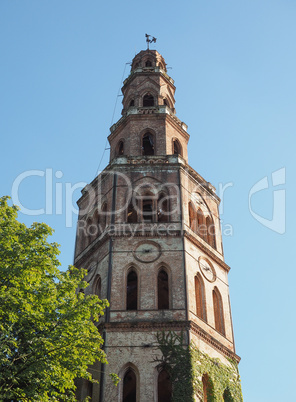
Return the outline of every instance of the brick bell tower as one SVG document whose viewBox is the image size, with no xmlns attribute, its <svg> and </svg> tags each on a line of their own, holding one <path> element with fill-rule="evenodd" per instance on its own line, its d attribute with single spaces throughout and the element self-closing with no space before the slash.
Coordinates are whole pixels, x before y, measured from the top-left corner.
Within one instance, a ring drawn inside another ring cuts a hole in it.
<svg viewBox="0 0 296 402">
<path fill-rule="evenodd" d="M 89 270 L 86 279 L 91 285 L 84 291 L 109 300 L 110 305 L 100 323 L 108 365 L 94 365 L 89 371 L 101 384 L 95 384 L 85 381 L 80 383 L 77 395 L 79 400 L 91 395 L 92 401 L 144 402 L 177 400 L 176 393 L 181 391 L 182 401 L 242 401 L 237 365 L 239 358 L 235 353 L 229 295 L 228 278 L 229 267 L 224 261 L 219 215 L 219 200 L 214 187 L 188 165 L 187 146 L 189 138 L 186 125 L 176 117 L 174 82 L 167 73 L 165 60 L 157 51 L 148 49 L 137 54 L 133 60 L 130 74 L 122 86 L 123 104 L 122 117 L 111 128 L 108 139 L 110 144 L 110 162 L 103 172 L 84 188 L 78 202 L 79 210 L 75 257 L 75 265 Z M 163 350 L 159 346 L 159 336 L 164 340 L 167 335 L 182 344 L 185 351 L 191 345 L 188 376 L 191 386 L 183 385 L 176 371 L 178 366 L 163 356 Z M 112 371 L 122 378 L 118 386 L 114 388 L 109 375 Z"/>
</svg>

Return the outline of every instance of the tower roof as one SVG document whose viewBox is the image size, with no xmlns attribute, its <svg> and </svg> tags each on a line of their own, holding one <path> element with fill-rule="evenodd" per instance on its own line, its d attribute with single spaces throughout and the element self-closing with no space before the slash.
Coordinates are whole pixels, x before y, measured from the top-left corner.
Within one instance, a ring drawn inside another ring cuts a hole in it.
<svg viewBox="0 0 296 402">
<path fill-rule="evenodd" d="M 146 49 L 148 50 L 143 50 L 138 53 L 134 58 L 132 62 L 131 68 L 131 72 L 132 71 L 138 68 L 153 68 L 157 67 L 167 72 L 166 65 L 165 61 L 161 54 L 158 51 L 154 50 Z"/>
</svg>

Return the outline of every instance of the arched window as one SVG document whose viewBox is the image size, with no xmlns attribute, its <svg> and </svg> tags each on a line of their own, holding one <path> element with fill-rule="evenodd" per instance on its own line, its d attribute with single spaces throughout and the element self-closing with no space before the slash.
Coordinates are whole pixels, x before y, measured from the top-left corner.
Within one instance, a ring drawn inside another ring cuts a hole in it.
<svg viewBox="0 0 296 402">
<path fill-rule="evenodd" d="M 83 251 L 85 249 L 86 245 L 86 221 L 83 219 L 79 219 L 77 223 L 77 229 L 76 234 L 77 240 L 76 251 L 76 255 L 77 255 Z"/>
<path fill-rule="evenodd" d="M 91 243 L 94 237 L 94 233 L 96 228 L 95 225 L 94 226 L 91 218 L 88 218 L 87 221 L 87 240 L 88 238 L 87 245 L 89 245 Z"/>
<path fill-rule="evenodd" d="M 138 281 L 136 272 L 134 270 L 130 271 L 127 277 L 127 282 L 126 301 L 126 310 L 137 310 L 138 288 Z"/>
<path fill-rule="evenodd" d="M 136 375 L 134 371 L 130 368 L 126 371 L 126 372 L 124 376 L 123 383 L 123 397 L 122 401 L 125 402 L 136 402 L 137 400 L 137 386 Z"/>
<path fill-rule="evenodd" d="M 93 383 L 91 381 L 87 380 L 86 381 L 86 395 L 84 396 L 89 397 L 91 398 L 89 400 L 91 401 L 92 400 L 93 388 Z"/>
<path fill-rule="evenodd" d="M 145 67 L 152 67 L 152 62 L 149 60 L 147 60 L 145 64 Z"/>
<path fill-rule="evenodd" d="M 101 233 L 102 232 L 104 232 L 105 228 L 106 230 L 107 218 L 107 205 L 108 204 L 104 203 L 101 209 L 100 224 Z"/>
<path fill-rule="evenodd" d="M 159 374 L 158 377 L 158 402 L 171 402 L 172 400 L 172 385 L 169 374 L 168 373 L 165 369 L 162 369 Z"/>
<path fill-rule="evenodd" d="M 95 279 L 93 283 L 93 294 L 97 295 L 100 299 L 101 295 L 101 279 L 100 275 L 96 275 Z"/>
<path fill-rule="evenodd" d="M 129 107 L 131 107 L 135 106 L 135 102 L 134 99 L 132 99 L 129 104 Z"/>
<path fill-rule="evenodd" d="M 116 152 L 117 156 L 125 155 L 124 154 L 124 142 L 121 140 L 120 140 L 117 145 L 117 149 Z"/>
<path fill-rule="evenodd" d="M 200 237 L 202 237 L 205 241 L 207 238 L 207 228 L 205 222 L 204 216 L 201 210 L 202 209 L 198 209 L 196 216 L 197 218 L 197 231 Z"/>
<path fill-rule="evenodd" d="M 93 227 L 94 233 L 94 237 L 97 237 L 100 233 L 100 223 L 99 221 L 100 219 L 98 210 L 96 210 L 93 216 L 93 223 L 94 229 Z"/>
<path fill-rule="evenodd" d="M 173 154 L 180 155 L 182 156 L 182 148 L 180 142 L 176 139 L 174 140 L 173 141 Z"/>
<path fill-rule="evenodd" d="M 234 402 L 234 400 L 228 388 L 226 388 L 223 394 L 223 400 L 226 402 Z"/>
<path fill-rule="evenodd" d="M 162 269 L 158 274 L 158 309 L 161 310 L 165 309 L 169 309 L 169 292 L 168 275 L 165 270 Z"/>
<path fill-rule="evenodd" d="M 153 107 L 154 105 L 154 97 L 150 94 L 146 94 L 145 96 L 144 94 L 143 101 L 143 107 Z"/>
<path fill-rule="evenodd" d="M 196 232 L 196 219 L 194 210 L 193 206 L 191 202 L 190 201 L 188 206 L 189 210 L 189 225 L 191 229 L 195 232 Z"/>
<path fill-rule="evenodd" d="M 151 135 L 148 131 L 143 137 L 142 143 L 142 147 L 143 155 L 149 156 L 154 155 L 154 143 L 152 133 Z"/>
<path fill-rule="evenodd" d="M 215 287 L 213 291 L 213 304 L 214 310 L 215 326 L 216 330 L 225 336 L 225 335 L 224 314 L 223 309 L 222 297 L 217 287 Z"/>
<path fill-rule="evenodd" d="M 168 103 L 165 97 L 163 100 L 163 105 L 169 106 L 168 105 Z"/>
<path fill-rule="evenodd" d="M 127 222 L 130 223 L 137 223 L 138 218 L 137 213 L 137 211 L 133 203 L 133 199 L 128 206 L 127 217 Z"/>
<path fill-rule="evenodd" d="M 205 292 L 204 284 L 203 279 L 202 279 L 200 274 L 198 273 L 195 277 L 195 286 L 196 306 L 196 312 L 197 316 L 201 318 L 205 321 L 207 321 L 206 309 Z"/>
<path fill-rule="evenodd" d="M 168 213 L 169 213 L 168 208 L 168 200 L 165 194 L 162 193 L 159 197 L 158 199 L 157 206 L 157 218 L 158 222 L 168 222 L 169 218 Z"/>
<path fill-rule="evenodd" d="M 206 219 L 207 235 L 207 242 L 214 248 L 216 248 L 215 233 L 215 227 L 212 219 L 209 215 Z"/>
<path fill-rule="evenodd" d="M 203 402 L 208 402 L 212 400 L 213 394 L 213 386 L 208 374 L 204 374 L 202 378 L 203 390 Z"/>
</svg>

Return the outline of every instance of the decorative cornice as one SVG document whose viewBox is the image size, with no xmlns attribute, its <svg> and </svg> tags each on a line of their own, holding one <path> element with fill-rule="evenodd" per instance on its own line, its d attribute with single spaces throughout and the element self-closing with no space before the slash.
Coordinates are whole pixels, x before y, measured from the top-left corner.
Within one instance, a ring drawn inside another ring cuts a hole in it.
<svg viewBox="0 0 296 402">
<path fill-rule="evenodd" d="M 241 359 L 241 358 L 228 348 L 221 343 L 221 342 L 217 340 L 200 327 L 194 322 L 193 321 L 189 321 L 189 330 L 193 332 L 201 338 L 207 343 L 223 354 L 227 357 L 236 360 L 238 364 L 239 363 Z"/>
<path fill-rule="evenodd" d="M 221 257 L 217 256 L 214 252 L 210 250 L 210 246 L 207 245 L 207 246 L 202 243 L 197 237 L 199 235 L 193 235 L 186 230 L 183 231 L 184 237 L 185 237 L 198 247 L 206 254 L 223 268 L 228 272 L 229 272 L 231 268 L 223 261 L 222 256 Z"/>
<path fill-rule="evenodd" d="M 177 129 L 180 134 L 184 137 L 187 142 L 190 136 L 187 132 L 187 125 L 176 117 L 175 115 L 169 112 L 170 108 L 166 106 L 160 105 L 161 106 L 143 108 L 143 107 L 133 109 L 141 111 L 136 113 L 130 114 L 123 116 L 115 123 L 111 126 L 110 130 L 111 132 L 108 138 L 109 143 L 118 135 L 119 129 L 124 127 L 130 120 L 141 119 L 146 117 L 145 111 L 152 117 L 168 119 L 171 124 Z"/>
<path fill-rule="evenodd" d="M 164 330 L 188 330 L 193 332 L 200 337 L 204 341 L 211 346 L 228 358 L 234 359 L 238 362 L 242 359 L 232 351 L 201 328 L 197 324 L 192 321 L 181 321 L 159 322 L 138 322 L 122 323 L 116 322 L 106 323 L 101 326 L 108 332 L 148 332 Z"/>
</svg>

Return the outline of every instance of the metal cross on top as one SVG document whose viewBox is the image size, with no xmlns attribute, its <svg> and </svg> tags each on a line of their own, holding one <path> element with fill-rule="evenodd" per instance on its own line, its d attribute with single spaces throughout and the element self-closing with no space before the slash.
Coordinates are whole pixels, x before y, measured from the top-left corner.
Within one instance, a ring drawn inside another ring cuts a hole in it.
<svg viewBox="0 0 296 402">
<path fill-rule="evenodd" d="M 157 39 L 157 38 L 154 37 L 150 35 L 146 34 L 145 33 L 147 45 L 147 49 L 149 50 L 149 44 L 154 42 L 155 44 Z"/>
</svg>

